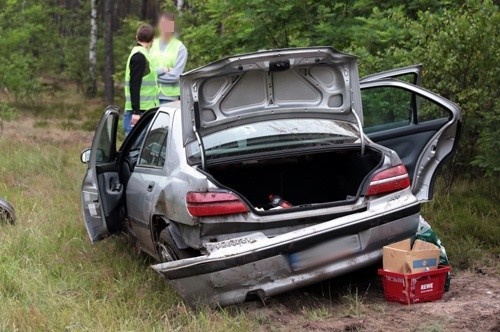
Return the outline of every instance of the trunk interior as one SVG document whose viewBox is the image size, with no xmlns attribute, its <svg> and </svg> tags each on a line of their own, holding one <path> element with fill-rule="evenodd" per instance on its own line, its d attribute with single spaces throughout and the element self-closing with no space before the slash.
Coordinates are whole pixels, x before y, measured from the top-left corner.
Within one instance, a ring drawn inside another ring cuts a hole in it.
<svg viewBox="0 0 500 332">
<path fill-rule="evenodd" d="M 258 210 L 268 210 L 276 207 L 271 202 L 269 195 L 276 195 L 293 206 L 306 206 L 314 204 L 345 201 L 356 197 L 365 177 L 381 163 L 382 154 L 377 151 L 367 148 L 364 156 L 361 157 L 359 147 L 351 150 L 339 150 L 327 152 L 304 154 L 299 156 L 279 157 L 269 159 L 255 160 L 208 167 L 207 172 L 220 184 L 242 195 Z"/>
</svg>

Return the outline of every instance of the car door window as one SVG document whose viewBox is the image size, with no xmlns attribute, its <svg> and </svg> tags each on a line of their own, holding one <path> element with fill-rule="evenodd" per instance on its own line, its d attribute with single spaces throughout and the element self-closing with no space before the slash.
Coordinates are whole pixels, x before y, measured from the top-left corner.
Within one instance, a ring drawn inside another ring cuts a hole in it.
<svg viewBox="0 0 500 332">
<path fill-rule="evenodd" d="M 398 68 L 385 71 L 362 77 L 360 81 L 363 83 L 380 80 L 389 79 L 395 79 L 416 85 L 421 86 L 422 65 L 413 65 L 408 67 Z"/>
<path fill-rule="evenodd" d="M 96 160 L 95 158 L 96 165 L 107 164 L 114 160 L 115 156 L 116 148 L 116 136 L 117 116 L 113 116 L 111 115 L 106 118 L 99 136 L 96 148 Z"/>
<path fill-rule="evenodd" d="M 417 96 L 418 114 L 418 118 L 417 116 L 418 123 L 423 123 L 435 120 L 442 119 L 449 119 L 451 115 L 449 111 L 444 108 L 436 103 L 431 101 L 428 99 Z"/>
<path fill-rule="evenodd" d="M 146 136 L 151 120 L 145 123 L 141 123 L 141 127 L 131 133 L 131 136 L 133 133 L 132 141 L 129 146 L 124 152 L 131 167 L 132 171 L 137 163 L 140 151 Z"/>
<path fill-rule="evenodd" d="M 156 167 L 160 168 L 164 166 L 166 155 L 166 147 L 168 134 L 168 130 L 170 125 L 170 116 L 166 113 L 160 112 L 152 124 L 144 142 L 138 164 L 138 166 L 151 167 Z"/>
<path fill-rule="evenodd" d="M 410 91 L 389 87 L 375 87 L 362 90 L 362 96 L 364 123 L 364 128 L 365 132 L 370 133 L 389 129 L 402 127 L 410 125 L 414 119 L 415 109 L 415 100 L 413 95 Z"/>
<path fill-rule="evenodd" d="M 387 87 L 378 87 L 366 88 L 362 90 L 362 96 L 364 120 L 364 131 L 368 134 L 379 132 L 391 129 L 401 128 L 440 119 L 448 119 L 451 113 L 440 105 L 409 90 L 391 86 Z"/>
</svg>

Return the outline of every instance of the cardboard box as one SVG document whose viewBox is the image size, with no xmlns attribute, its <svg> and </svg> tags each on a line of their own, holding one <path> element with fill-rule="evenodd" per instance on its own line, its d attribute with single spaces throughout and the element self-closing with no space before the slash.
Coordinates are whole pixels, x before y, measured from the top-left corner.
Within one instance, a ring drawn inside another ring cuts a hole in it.
<svg viewBox="0 0 500 332">
<path fill-rule="evenodd" d="M 415 273 L 428 271 L 437 269 L 439 261 L 440 249 L 436 245 L 416 239 L 412 249 L 411 246 L 411 239 L 408 239 L 383 247 L 383 270 L 401 273 Z"/>
</svg>

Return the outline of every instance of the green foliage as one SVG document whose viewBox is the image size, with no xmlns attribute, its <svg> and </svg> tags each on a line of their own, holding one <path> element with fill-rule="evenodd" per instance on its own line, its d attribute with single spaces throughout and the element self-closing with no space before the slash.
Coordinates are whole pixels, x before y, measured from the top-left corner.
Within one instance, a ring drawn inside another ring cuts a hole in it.
<svg viewBox="0 0 500 332">
<path fill-rule="evenodd" d="M 500 23 L 498 5 L 491 0 L 414 0 L 402 2 L 397 0 L 337 0 L 290 0 L 285 2 L 276 0 L 189 0 L 177 23 L 189 53 L 188 70 L 229 55 L 266 49 L 320 45 L 330 46 L 356 54 L 359 58 L 361 75 L 416 63 L 424 64 L 424 85 L 459 104 L 463 111 L 463 133 L 459 153 L 455 160 L 453 170 L 458 173 L 495 175 L 500 171 L 500 130 L 500 112 L 496 95 L 500 84 L 498 27 Z M 71 6 L 48 3 L 44 1 L 0 0 L 0 87 L 16 100 L 31 101 L 42 91 L 41 76 L 52 76 L 68 78 L 77 83 L 78 90 L 83 93 L 88 82 L 89 2 L 80 2 Z M 135 30 L 139 21 L 140 1 L 132 1 L 132 6 L 116 20 L 114 26 L 115 82 L 121 84 L 127 55 L 134 44 Z M 98 38 L 98 74 L 104 71 L 103 40 Z M 174 2 L 163 0 L 163 7 L 171 11 L 175 10 Z M 100 23 L 97 35 L 102 36 L 104 26 Z M 102 3 L 100 3 L 98 20 L 102 21 Z"/>
<path fill-rule="evenodd" d="M 16 108 L 4 103 L 0 103 L 0 121 L 4 120 L 5 121 L 10 121 L 14 120 L 18 118 L 19 113 Z"/>
<path fill-rule="evenodd" d="M 341 48 L 347 45 L 349 38 L 347 33 L 351 25 L 355 23 L 355 18 L 347 12 L 352 6 L 351 1 L 344 0 L 334 3 L 324 0 L 298 0 L 284 2 L 280 1 L 258 0 L 250 2 L 242 0 L 223 1 L 213 0 L 194 0 L 190 2 L 192 10 L 183 15 L 183 39 L 189 49 L 191 56 L 190 67 L 201 65 L 227 55 L 238 53 L 251 52 L 263 49 L 298 47 L 318 44 L 327 45 L 334 45 Z"/>
<path fill-rule="evenodd" d="M 500 24 L 500 16 L 497 5 L 488 0 L 467 0 L 463 6 L 446 8 L 441 11 L 420 11 L 415 20 L 409 20 L 404 16 L 402 7 L 381 12 L 375 9 L 370 17 L 363 19 L 366 27 L 377 26 L 375 34 L 363 33 L 350 45 L 350 51 L 360 56 L 361 71 L 365 74 L 421 62 L 424 66 L 424 86 L 457 103 L 462 108 L 463 128 L 460 150 L 454 164 L 457 171 L 471 170 L 471 164 L 480 168 L 488 175 L 500 172 L 500 133 L 498 129 L 500 124 L 500 111 L 498 103 L 497 92 L 500 85 L 500 51 L 497 46 L 500 42 L 497 29 Z M 390 22 L 385 29 L 379 25 L 382 21 L 380 16 L 389 15 Z M 386 46 L 381 48 L 371 48 L 373 44 Z M 399 27 L 400 32 L 391 32 L 395 27 Z M 478 172 L 468 173 L 476 176 Z"/>
<path fill-rule="evenodd" d="M 16 99 L 32 99 L 40 89 L 39 78 L 38 74 L 47 67 L 53 66 L 56 53 L 54 46 L 55 36 L 50 28 L 51 11 L 44 7 L 42 0 L 32 1 L 28 4 L 24 1 L 2 0 L 0 4 L 1 11 L 0 16 L 0 87 L 8 89 Z"/>
<path fill-rule="evenodd" d="M 500 133 L 499 128 L 500 112 L 497 95 L 500 84 L 500 56 L 498 26 L 500 26 L 500 14 L 497 6 L 490 1 L 470 0 L 463 7 L 446 10 L 440 15 L 428 12 L 420 13 L 419 21 L 408 25 L 413 34 L 414 48 L 409 47 L 411 55 L 425 64 L 425 84 L 461 106 L 463 113 L 464 130 L 458 162 L 462 165 L 472 163 L 482 168 L 489 174 L 500 171 L 500 157 Z"/>
<path fill-rule="evenodd" d="M 359 56 L 361 75 L 417 63 L 424 64 L 424 85 L 459 104 L 463 111 L 463 132 L 460 152 L 455 162 L 455 171 L 463 171 L 475 166 L 476 175 L 479 167 L 486 174 L 490 175 L 500 170 L 500 134 L 499 127 L 500 116 L 496 94 L 500 85 L 499 48 L 499 35 L 497 30 L 500 23 L 498 8 L 491 0 L 435 1 L 419 0 L 406 2 L 369 0 L 355 1 L 325 1 L 293 0 L 285 2 L 258 0 L 249 3 L 243 0 L 223 1 L 207 0 L 194 0 L 189 3 L 192 9 L 183 16 L 183 39 L 187 45 L 190 53 L 189 67 L 195 67 L 231 54 L 283 47 L 308 46 L 316 44 L 334 46 L 340 49 L 345 49 Z"/>
<path fill-rule="evenodd" d="M 60 14 L 64 16 L 64 20 L 61 24 L 60 29 L 62 29 L 61 35 L 58 39 L 57 44 L 61 52 L 60 61 L 57 68 L 65 77 L 71 79 L 77 84 L 77 88 L 80 93 L 84 93 L 85 89 L 89 82 L 89 74 L 88 69 L 89 63 L 88 54 L 90 23 L 89 24 L 90 3 L 85 1 L 83 6 L 72 10 L 59 9 Z"/>
</svg>

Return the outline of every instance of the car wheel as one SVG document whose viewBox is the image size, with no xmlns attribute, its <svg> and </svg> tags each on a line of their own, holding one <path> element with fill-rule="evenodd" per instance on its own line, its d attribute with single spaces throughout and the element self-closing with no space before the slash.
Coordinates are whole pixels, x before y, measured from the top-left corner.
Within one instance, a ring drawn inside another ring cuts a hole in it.
<svg viewBox="0 0 500 332">
<path fill-rule="evenodd" d="M 158 247 L 158 255 L 161 262 L 169 262 L 181 259 L 189 258 L 194 256 L 189 252 L 189 249 L 179 249 L 175 243 L 167 227 L 161 231 L 159 238 Z"/>
</svg>

